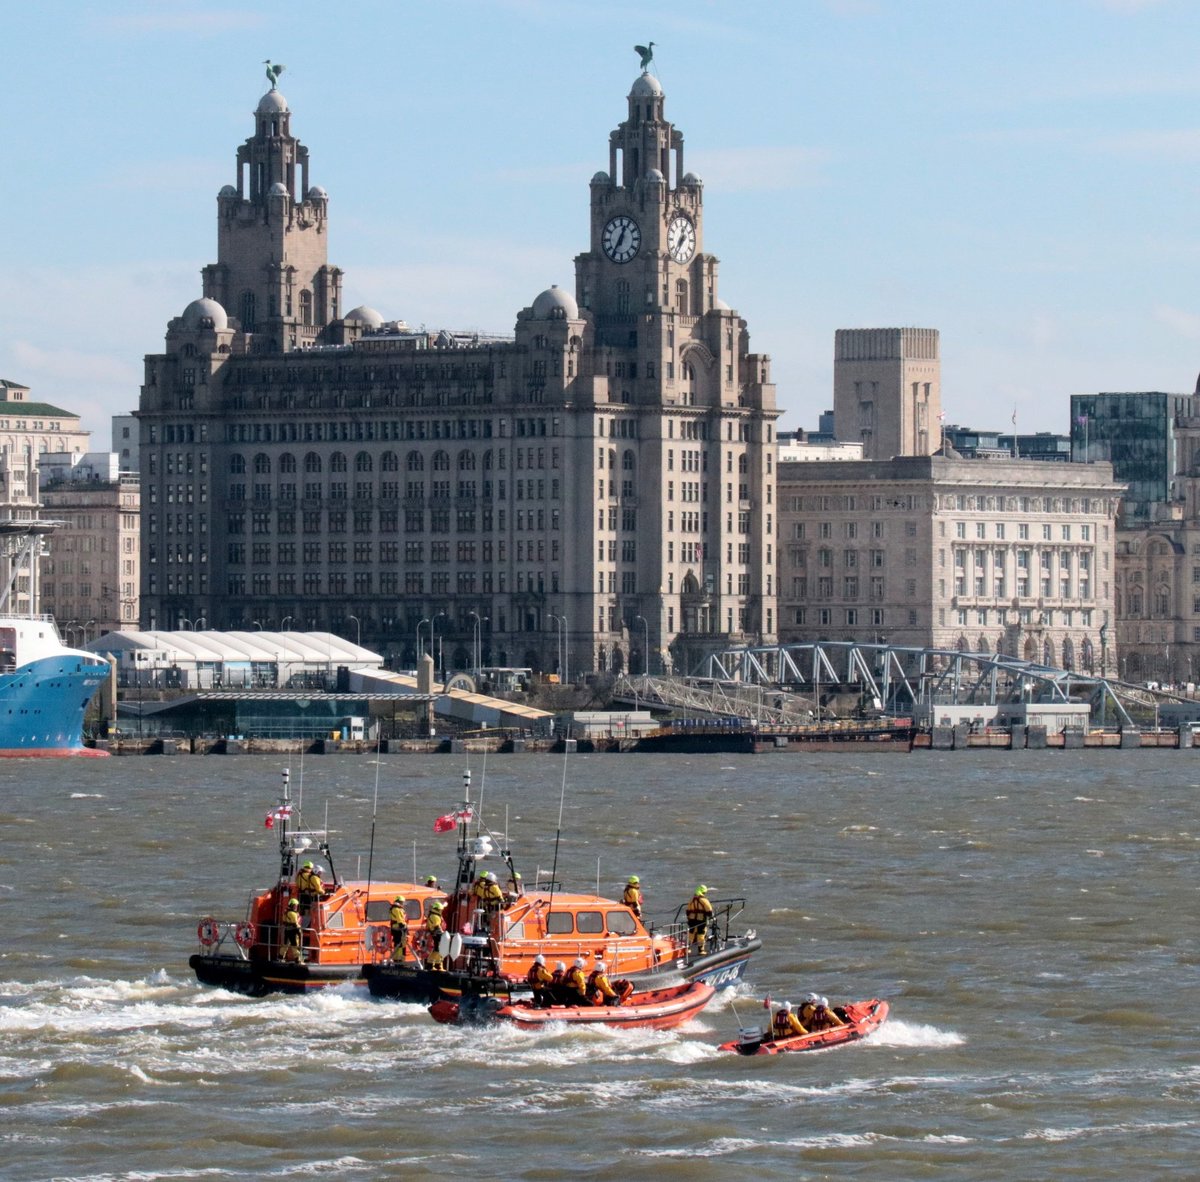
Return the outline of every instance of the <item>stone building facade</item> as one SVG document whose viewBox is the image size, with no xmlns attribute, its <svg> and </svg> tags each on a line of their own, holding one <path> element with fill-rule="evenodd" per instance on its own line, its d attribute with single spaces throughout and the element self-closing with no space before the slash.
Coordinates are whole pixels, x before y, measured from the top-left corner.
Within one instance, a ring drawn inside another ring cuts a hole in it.
<svg viewBox="0 0 1200 1182">
<path fill-rule="evenodd" d="M 841 443 L 861 443 L 865 460 L 885 460 L 897 456 L 930 455 L 941 449 L 941 410 L 939 332 L 935 329 L 903 328 L 841 329 L 835 332 L 834 388 L 834 434 Z"/>
<path fill-rule="evenodd" d="M 42 466 L 42 516 L 63 523 L 50 537 L 48 555 L 43 559 L 41 583 L 42 610 L 53 615 L 64 637 L 78 644 L 107 632 L 137 627 L 139 612 L 140 525 L 140 485 L 137 475 L 119 472 L 116 452 L 90 455 L 75 465 Z"/>
<path fill-rule="evenodd" d="M 1074 465 L 1005 460 L 966 460 L 938 455 L 880 461 L 779 464 L 780 542 L 780 639 L 784 641 L 849 640 L 986 652 L 1001 651 L 1043 663 L 1099 672 L 1102 654 L 1113 669 L 1113 640 L 1100 629 L 1115 619 L 1113 591 L 1116 512 L 1121 491 L 1108 464 Z"/>
<path fill-rule="evenodd" d="M 477 635 L 483 664 L 553 668 L 563 646 L 570 670 L 691 668 L 710 647 L 775 638 L 775 395 L 768 356 L 751 352 L 746 322 L 719 297 L 717 259 L 705 249 L 702 182 L 684 168 L 682 133 L 666 120 L 662 85 L 643 72 L 628 94 L 626 117 L 608 139 L 607 167 L 590 180 L 590 241 L 576 260 L 575 292 L 550 286 L 517 315 L 514 338 L 499 340 L 451 332 L 414 332 L 366 307 L 341 313 L 341 272 L 327 263 L 328 197 L 308 180 L 308 151 L 292 136 L 287 102 L 274 88 L 257 104 L 254 135 L 237 152 L 237 181 L 218 195 L 218 261 L 204 270 L 203 295 L 169 324 L 165 352 L 147 356 L 139 409 L 143 523 L 142 625 L 165 629 L 202 616 L 212 628 L 266 627 L 327 629 L 353 635 L 408 666 L 436 634 L 449 667 L 466 667 Z"/>
</svg>

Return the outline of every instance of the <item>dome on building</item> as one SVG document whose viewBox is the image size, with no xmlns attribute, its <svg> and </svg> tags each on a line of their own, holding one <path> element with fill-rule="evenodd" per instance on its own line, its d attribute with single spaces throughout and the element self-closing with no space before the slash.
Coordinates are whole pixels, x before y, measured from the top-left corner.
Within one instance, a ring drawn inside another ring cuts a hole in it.
<svg viewBox="0 0 1200 1182">
<path fill-rule="evenodd" d="M 210 298 L 201 298 L 191 302 L 184 310 L 182 316 L 185 326 L 190 329 L 211 328 L 220 332 L 228 327 L 228 317 L 224 308 L 216 301 Z"/>
<path fill-rule="evenodd" d="M 600 170 L 595 173 L 591 180 L 591 184 L 596 185 L 607 185 L 612 182 L 607 172 Z"/>
<path fill-rule="evenodd" d="M 361 324 L 366 328 L 378 330 L 384 323 L 382 315 L 369 306 L 361 305 L 347 313 L 344 319 L 348 322 L 355 322 Z"/>
<path fill-rule="evenodd" d="M 662 97 L 664 93 L 659 81 L 648 73 L 644 73 L 635 80 L 630 93 L 630 98 Z"/>
<path fill-rule="evenodd" d="M 552 286 L 538 295 L 531 306 L 534 319 L 564 318 L 569 319 L 578 319 L 579 313 L 576 301 L 569 293 L 556 285 Z"/>
<path fill-rule="evenodd" d="M 270 186 L 269 193 L 270 196 L 288 196 L 288 190 L 286 185 L 277 181 Z"/>
<path fill-rule="evenodd" d="M 219 194 L 220 197 L 237 197 L 237 190 L 233 185 L 227 184 L 220 189 Z"/>
<path fill-rule="evenodd" d="M 256 109 L 256 114 L 284 113 L 288 112 L 287 102 L 283 95 L 276 89 L 270 89 L 260 100 Z"/>
<path fill-rule="evenodd" d="M 718 298 L 714 300 L 714 308 L 720 311 L 731 311 L 733 310 L 727 302 L 718 297 Z"/>
<path fill-rule="evenodd" d="M 693 172 L 687 172 L 682 179 L 681 184 L 685 186 L 698 187 L 702 186 L 703 182 Z"/>
<path fill-rule="evenodd" d="M 646 181 L 650 182 L 665 183 L 665 178 L 662 172 L 656 168 L 650 168 L 645 175 Z"/>
<path fill-rule="evenodd" d="M 305 198 L 312 200 L 313 199 L 328 200 L 328 196 L 327 192 L 322 186 L 314 185 L 309 188 Z"/>
</svg>

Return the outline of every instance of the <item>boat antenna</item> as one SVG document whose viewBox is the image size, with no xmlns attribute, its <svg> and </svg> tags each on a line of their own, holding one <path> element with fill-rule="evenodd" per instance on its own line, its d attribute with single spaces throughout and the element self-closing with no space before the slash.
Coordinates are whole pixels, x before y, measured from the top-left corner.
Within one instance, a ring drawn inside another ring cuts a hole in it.
<svg viewBox="0 0 1200 1182">
<path fill-rule="evenodd" d="M 486 748 L 482 755 L 480 784 L 479 805 L 477 816 L 476 832 L 477 836 L 482 832 L 483 826 L 483 822 L 482 818 L 484 794 L 486 789 Z"/>
<path fill-rule="evenodd" d="M 567 773 L 567 751 L 564 744 L 564 756 L 560 802 L 551 875 L 549 898 L 547 906 L 548 911 L 552 909 L 554 892 L 556 883 L 557 865 L 561 835 Z"/>
<path fill-rule="evenodd" d="M 379 740 L 377 739 L 376 759 L 375 764 L 376 768 L 372 814 L 369 846 L 366 894 L 365 898 L 369 901 L 373 872 L 373 859 L 376 831 L 379 787 L 381 763 L 380 759 Z M 366 937 L 366 931 L 364 927 L 364 940 Z"/>
<path fill-rule="evenodd" d="M 415 838 L 412 844 L 413 870 L 413 882 L 417 883 L 417 843 Z"/>
</svg>

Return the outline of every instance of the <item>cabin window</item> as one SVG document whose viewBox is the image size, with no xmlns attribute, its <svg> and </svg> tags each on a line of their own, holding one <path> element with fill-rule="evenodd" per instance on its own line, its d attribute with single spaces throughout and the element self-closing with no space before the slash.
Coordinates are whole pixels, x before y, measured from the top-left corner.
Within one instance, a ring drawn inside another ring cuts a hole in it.
<svg viewBox="0 0 1200 1182">
<path fill-rule="evenodd" d="M 525 932 L 523 922 L 515 922 L 504 929 L 504 935 L 506 939 L 517 940 L 525 940 Z"/>
<path fill-rule="evenodd" d="M 425 899 L 423 906 L 424 910 L 424 915 L 427 917 L 430 913 L 432 904 L 440 900 L 433 898 Z"/>
<path fill-rule="evenodd" d="M 570 934 L 573 930 L 573 918 L 570 912 L 552 912 L 546 918 L 546 929 L 548 935 L 563 934 Z"/>
<path fill-rule="evenodd" d="M 390 916 L 390 900 L 384 899 L 375 899 L 368 901 L 366 909 L 366 919 L 368 922 L 373 921 L 388 921 Z"/>
<path fill-rule="evenodd" d="M 327 913 L 324 917 L 323 926 L 325 930 L 342 929 L 346 926 L 343 912 L 339 910 L 335 912 Z"/>
<path fill-rule="evenodd" d="M 413 899 L 405 901 L 405 912 L 407 920 L 420 920 L 422 917 L 422 906 L 420 900 Z"/>
<path fill-rule="evenodd" d="M 630 912 L 622 910 L 620 911 L 608 911 L 606 915 L 609 933 L 617 935 L 632 935 L 637 931 L 634 917 Z"/>
<path fill-rule="evenodd" d="M 602 912 L 597 911 L 582 911 L 577 914 L 576 920 L 578 932 L 582 934 L 602 934 L 605 930 Z"/>
</svg>

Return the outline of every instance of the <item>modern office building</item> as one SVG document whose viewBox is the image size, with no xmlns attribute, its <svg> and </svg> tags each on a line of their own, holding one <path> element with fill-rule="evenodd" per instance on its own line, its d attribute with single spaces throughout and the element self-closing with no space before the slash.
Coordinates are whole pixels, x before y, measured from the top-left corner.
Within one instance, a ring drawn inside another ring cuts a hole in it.
<svg viewBox="0 0 1200 1182">
<path fill-rule="evenodd" d="M 203 617 L 209 628 L 290 627 L 348 633 L 408 666 L 435 636 L 453 668 L 469 665 L 473 648 L 486 664 L 554 668 L 560 652 L 569 670 L 691 668 L 711 647 L 775 638 L 775 395 L 768 356 L 752 352 L 746 322 L 719 296 L 717 260 L 704 240 L 704 185 L 684 164 L 683 134 L 666 120 L 663 87 L 644 72 L 628 92 L 626 116 L 607 141 L 606 168 L 591 177 L 588 240 L 575 262 L 574 292 L 551 285 L 518 314 L 511 340 L 451 332 L 417 332 L 368 308 L 341 309 L 342 272 L 328 262 L 329 199 L 310 181 L 308 152 L 292 134 L 288 104 L 274 87 L 257 104 L 253 134 L 237 151 L 236 181 L 219 193 L 217 261 L 203 270 L 203 294 L 169 323 L 164 352 L 147 356 L 139 409 L 142 504 L 142 624 L 156 630 Z"/>
<path fill-rule="evenodd" d="M 1059 465 L 1009 460 L 972 460 L 938 455 L 878 461 L 780 464 L 780 637 L 782 641 L 849 640 L 1011 654 L 1047 664 L 1098 672 L 1102 656 L 1113 666 L 1112 640 L 1100 628 L 1114 620 L 1113 577 L 1116 514 L 1122 489 L 1107 463 Z"/>
</svg>

